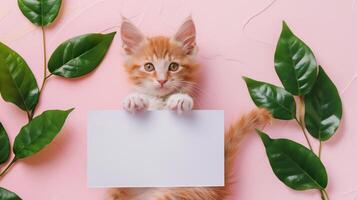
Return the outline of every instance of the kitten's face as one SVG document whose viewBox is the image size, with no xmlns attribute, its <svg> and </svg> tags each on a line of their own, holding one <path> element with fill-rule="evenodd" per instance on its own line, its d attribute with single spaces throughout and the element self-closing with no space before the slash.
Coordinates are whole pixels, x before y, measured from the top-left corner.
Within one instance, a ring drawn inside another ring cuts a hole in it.
<svg viewBox="0 0 357 200">
<path fill-rule="evenodd" d="M 128 58 L 125 64 L 125 67 L 131 81 L 141 92 L 156 96 L 163 97 L 175 92 L 179 92 L 190 93 L 195 87 L 196 74 L 198 66 L 194 63 L 195 43 L 195 28 L 192 19 L 188 19 L 181 27 L 176 35 L 172 38 L 165 37 L 161 36 L 148 38 L 144 37 L 136 27 L 126 20 L 123 21 L 121 29 L 124 50 L 126 51 Z"/>
</svg>

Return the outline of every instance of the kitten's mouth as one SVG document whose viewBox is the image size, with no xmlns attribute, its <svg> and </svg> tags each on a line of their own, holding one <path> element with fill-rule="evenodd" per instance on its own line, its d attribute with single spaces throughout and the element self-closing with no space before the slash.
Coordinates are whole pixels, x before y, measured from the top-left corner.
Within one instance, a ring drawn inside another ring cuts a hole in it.
<svg viewBox="0 0 357 200">
<path fill-rule="evenodd" d="M 161 91 L 165 91 L 170 90 L 168 88 L 164 87 L 158 87 L 157 90 Z"/>
<path fill-rule="evenodd" d="M 171 91 L 172 90 L 168 87 L 158 87 L 157 89 L 156 87 L 156 92 L 163 94 L 170 93 Z"/>
</svg>

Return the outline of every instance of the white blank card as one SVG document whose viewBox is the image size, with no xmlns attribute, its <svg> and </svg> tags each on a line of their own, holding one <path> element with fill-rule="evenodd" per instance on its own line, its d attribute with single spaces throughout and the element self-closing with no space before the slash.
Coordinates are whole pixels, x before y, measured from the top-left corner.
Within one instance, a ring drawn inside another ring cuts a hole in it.
<svg viewBox="0 0 357 200">
<path fill-rule="evenodd" d="M 207 186 L 224 186 L 224 112 L 219 110 L 207 110 L 193 111 L 187 114 L 179 115 L 170 111 L 153 111 L 137 114 L 130 114 L 124 111 L 94 111 L 89 113 L 88 122 L 88 144 L 87 152 L 88 160 L 87 165 L 88 183 L 89 187 L 184 187 Z"/>
</svg>

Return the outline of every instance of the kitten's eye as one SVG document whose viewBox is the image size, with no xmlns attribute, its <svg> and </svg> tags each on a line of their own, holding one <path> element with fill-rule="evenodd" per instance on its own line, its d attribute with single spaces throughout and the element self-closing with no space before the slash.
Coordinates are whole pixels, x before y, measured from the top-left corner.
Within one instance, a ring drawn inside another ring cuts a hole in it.
<svg viewBox="0 0 357 200">
<path fill-rule="evenodd" d="M 155 68 L 153 64 L 151 63 L 146 63 L 144 66 L 145 71 L 149 72 L 153 72 L 151 71 L 155 70 Z"/>
<path fill-rule="evenodd" d="M 179 68 L 179 64 L 175 62 L 172 62 L 169 66 L 169 71 L 173 71 L 173 72 L 178 70 Z"/>
</svg>

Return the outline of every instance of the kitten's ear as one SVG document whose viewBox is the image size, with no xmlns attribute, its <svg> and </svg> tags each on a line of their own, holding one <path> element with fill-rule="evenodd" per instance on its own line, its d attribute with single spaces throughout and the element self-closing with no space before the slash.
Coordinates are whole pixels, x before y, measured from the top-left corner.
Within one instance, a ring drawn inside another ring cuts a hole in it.
<svg viewBox="0 0 357 200">
<path fill-rule="evenodd" d="M 141 45 L 145 38 L 141 31 L 127 19 L 125 18 L 122 19 L 121 27 L 120 32 L 121 30 L 121 36 L 123 48 L 128 55 L 133 54 L 137 48 Z"/>
<path fill-rule="evenodd" d="M 196 45 L 196 29 L 193 21 L 191 17 L 188 17 L 178 30 L 174 37 L 174 40 L 181 43 L 185 52 L 187 55 L 191 55 L 195 53 Z"/>
</svg>

